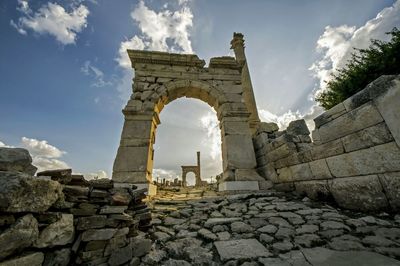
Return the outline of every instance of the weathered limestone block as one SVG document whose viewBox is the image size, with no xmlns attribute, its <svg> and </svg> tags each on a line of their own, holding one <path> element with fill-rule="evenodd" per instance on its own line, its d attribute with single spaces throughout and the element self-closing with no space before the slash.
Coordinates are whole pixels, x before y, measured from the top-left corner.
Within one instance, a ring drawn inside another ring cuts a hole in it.
<svg viewBox="0 0 400 266">
<path fill-rule="evenodd" d="M 117 231 L 117 229 L 113 228 L 106 228 L 102 229 L 90 229 L 86 231 L 83 232 L 82 237 L 82 241 L 88 242 L 89 241 L 104 240 L 108 240 L 112 238 Z"/>
<path fill-rule="evenodd" d="M 38 230 L 38 223 L 32 214 L 28 214 L 18 219 L 10 228 L 9 228 L 4 231 L 0 234 L 0 261 L 16 252 L 20 251 L 29 246 L 38 238 L 39 231 Z"/>
<path fill-rule="evenodd" d="M 285 157 L 274 162 L 276 168 L 281 168 L 290 166 L 298 164 L 305 163 L 312 161 L 311 154 L 311 153 L 308 149 L 307 151 L 291 153 L 289 156 Z"/>
<path fill-rule="evenodd" d="M 235 180 L 238 181 L 264 181 L 264 179 L 259 175 L 258 174 L 255 169 L 236 169 L 235 172 Z"/>
<path fill-rule="evenodd" d="M 339 103 L 330 109 L 326 111 L 314 119 L 315 124 L 315 128 L 318 128 L 323 125 L 329 122 L 346 113 L 347 113 L 346 109 L 343 103 Z"/>
<path fill-rule="evenodd" d="M 384 209 L 388 207 L 388 203 L 384 194 L 383 189 L 377 175 L 370 175 L 366 176 L 360 176 L 343 178 L 339 178 L 329 181 L 329 187 L 332 194 L 335 200 L 341 207 L 349 209 L 365 211 L 374 211 Z"/>
<path fill-rule="evenodd" d="M 37 173 L 37 176 L 50 176 L 52 180 L 57 181 L 63 184 L 65 184 L 69 183 L 72 179 L 72 170 L 70 169 L 58 169 L 56 170 L 48 170 Z"/>
<path fill-rule="evenodd" d="M 384 122 L 383 122 L 376 125 L 346 136 L 342 138 L 343 145 L 346 152 L 349 152 L 374 146 L 382 144 L 389 142 L 393 140 L 393 138 L 389 131 Z"/>
<path fill-rule="evenodd" d="M 400 172 L 394 172 L 390 173 L 380 174 L 379 177 L 387 198 L 391 207 L 396 211 L 400 211 Z"/>
<path fill-rule="evenodd" d="M 263 155 L 256 157 L 257 166 L 259 167 L 263 166 L 267 164 L 267 160 L 264 154 Z M 257 153 L 256 154 L 257 156 Z"/>
<path fill-rule="evenodd" d="M 115 161 L 114 166 L 114 172 L 123 171 L 132 171 L 130 172 L 147 171 L 147 166 L 149 154 L 149 147 L 126 147 L 120 146 L 118 150 L 118 155 L 117 155 L 119 159 Z"/>
<path fill-rule="evenodd" d="M 148 174 L 147 171 L 119 171 L 117 172 L 113 172 L 113 176 L 112 177 L 115 182 L 126 183 L 135 183 L 133 184 L 140 183 L 147 183 L 148 178 Z"/>
<path fill-rule="evenodd" d="M 344 150 L 343 145 L 341 139 L 332 141 L 319 145 L 314 145 L 311 150 L 311 155 L 313 160 L 316 160 L 333 156 L 338 155 L 344 153 Z"/>
<path fill-rule="evenodd" d="M 368 102 L 376 99 L 380 96 L 384 94 L 389 90 L 396 86 L 396 80 L 398 83 L 399 77 L 398 75 L 383 75 L 378 78 L 369 84 L 362 90 L 344 101 L 343 103 L 347 111 L 352 110 Z"/>
<path fill-rule="evenodd" d="M 229 169 L 250 169 L 256 167 L 256 160 L 251 138 L 250 135 L 227 135 L 224 139 L 222 146 L 223 162 L 224 170 Z"/>
<path fill-rule="evenodd" d="M 65 245 L 73 242 L 74 238 L 74 232 L 75 234 L 74 226 L 73 222 L 74 218 L 72 214 L 62 214 L 61 219 L 56 222 L 49 225 L 41 231 L 37 240 L 35 241 L 34 246 L 38 248 L 52 247 Z"/>
<path fill-rule="evenodd" d="M 311 181 L 305 181 L 295 182 L 295 191 L 301 194 L 306 194 L 310 199 L 317 200 L 326 200 L 330 198 L 331 194 L 329 190 L 328 183 L 326 180 L 315 180 Z"/>
<path fill-rule="evenodd" d="M 243 93 L 243 90 L 241 85 L 239 84 L 222 84 L 218 86 L 218 90 L 219 89 L 226 93 Z"/>
<path fill-rule="evenodd" d="M 251 134 L 248 122 L 246 121 L 223 121 L 221 124 L 221 133 L 223 136 L 230 135 L 251 135 Z"/>
<path fill-rule="evenodd" d="M 213 242 L 216 248 L 221 260 L 226 261 L 233 259 L 249 259 L 261 257 L 267 257 L 271 255 L 267 249 L 259 242 L 255 239 L 242 239 L 238 240 L 220 241 Z"/>
<path fill-rule="evenodd" d="M 272 162 L 276 161 L 277 160 L 288 156 L 292 153 L 296 152 L 296 147 L 294 143 L 286 143 L 269 152 L 267 152 L 266 157 L 267 157 L 267 161 Z"/>
<path fill-rule="evenodd" d="M 343 115 L 323 125 L 319 129 L 319 133 L 321 137 L 323 143 L 331 141 L 368 127 L 375 125 L 383 121 L 383 119 L 376 107 L 371 104 L 372 103 L 368 103 Z"/>
<path fill-rule="evenodd" d="M 26 176 L 25 174 L 14 172 L 0 172 L 0 211 L 17 213 L 15 212 L 44 212 L 58 200 L 63 196 L 61 185 L 56 181 L 40 179 Z"/>
<path fill-rule="evenodd" d="M 260 122 L 257 130 L 257 134 L 259 134 L 263 132 L 268 133 L 273 133 L 279 130 L 279 128 L 277 124 L 272 122 Z"/>
<path fill-rule="evenodd" d="M 329 168 L 333 176 L 338 177 L 354 176 L 397 171 L 400 171 L 400 151 L 395 142 L 388 143 L 357 151 L 327 158 L 326 160 Z"/>
<path fill-rule="evenodd" d="M 268 134 L 264 132 L 262 132 L 255 136 L 254 140 L 253 138 L 253 143 L 256 151 L 258 151 L 264 146 L 268 143 Z M 261 152 L 265 153 L 264 152 L 264 151 L 259 151 Z"/>
<path fill-rule="evenodd" d="M 380 113 L 384 119 L 386 124 L 390 130 L 398 146 L 400 146 L 400 87 L 400 76 L 396 76 L 398 77 L 392 82 L 393 85 L 389 88 L 387 92 L 374 100 L 375 103 Z"/>
<path fill-rule="evenodd" d="M 147 120 L 130 120 L 126 119 L 124 125 L 121 137 L 121 139 L 136 139 L 134 138 L 143 139 L 150 138 L 151 135 L 152 121 L 151 119 Z"/>
<path fill-rule="evenodd" d="M 278 179 L 277 177 L 278 182 L 292 182 L 293 180 L 293 175 L 290 167 L 283 167 L 285 168 L 277 169 Z M 273 179 L 272 181 L 274 182 Z"/>
<path fill-rule="evenodd" d="M 297 135 L 309 135 L 310 133 L 308 128 L 306 124 L 304 119 L 300 119 L 300 120 L 291 121 L 288 126 L 286 130 L 287 132 L 287 134 L 296 136 Z"/>
<path fill-rule="evenodd" d="M 68 266 L 70 261 L 71 255 L 71 250 L 68 248 L 62 248 L 64 249 L 57 250 L 50 252 L 46 253 L 45 257 L 45 261 L 43 262 L 43 266 Z"/>
<path fill-rule="evenodd" d="M 31 157 L 29 153 L 26 149 L 18 148 L 10 148 L 0 147 L 0 171 L 11 171 L 22 172 L 30 175 L 34 175 L 37 169 L 37 168 L 32 165 L 32 161 Z"/>
<path fill-rule="evenodd" d="M 321 137 L 317 128 L 315 128 L 311 133 L 312 140 L 314 145 L 318 145 L 322 144 L 322 142 Z"/>
<path fill-rule="evenodd" d="M 41 252 L 34 252 L 36 253 L 25 254 L 27 255 L 22 255 L 12 259 L 1 262 L 0 261 L 0 266 L 17 266 L 21 265 L 38 266 L 42 266 L 42 265 L 44 258 L 44 254 Z"/>
<path fill-rule="evenodd" d="M 274 166 L 272 165 L 274 164 L 267 164 L 267 165 L 260 167 L 257 170 L 259 174 L 263 177 L 268 180 L 270 180 L 275 183 L 278 182 L 278 176 Z"/>
<path fill-rule="evenodd" d="M 308 163 L 304 163 L 302 164 L 301 164 L 290 166 L 290 170 L 292 174 L 293 181 L 296 181 L 309 180 L 313 178 L 313 175 L 311 171 L 310 167 Z"/>
<path fill-rule="evenodd" d="M 313 161 L 309 163 L 313 177 L 313 179 L 327 179 L 332 178 L 332 176 L 329 169 L 325 159 L 321 159 L 319 160 Z"/>
</svg>

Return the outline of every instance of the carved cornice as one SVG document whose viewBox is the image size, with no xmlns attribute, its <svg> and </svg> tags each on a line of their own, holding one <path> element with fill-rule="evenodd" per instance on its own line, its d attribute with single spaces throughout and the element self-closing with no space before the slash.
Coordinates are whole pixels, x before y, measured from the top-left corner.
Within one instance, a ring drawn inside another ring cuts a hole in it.
<svg viewBox="0 0 400 266">
<path fill-rule="evenodd" d="M 151 51 L 133 50 L 127 50 L 130 59 L 133 67 L 138 63 L 147 64 L 170 65 L 184 66 L 201 67 L 201 68 L 205 65 L 205 61 L 198 58 L 198 56 L 194 54 L 181 54 L 162 52 Z"/>
<path fill-rule="evenodd" d="M 210 59 L 209 68 L 220 68 L 231 69 L 235 69 L 239 70 L 241 68 L 239 64 L 236 61 L 234 57 L 227 56 L 223 56 L 221 57 L 214 57 Z"/>
</svg>

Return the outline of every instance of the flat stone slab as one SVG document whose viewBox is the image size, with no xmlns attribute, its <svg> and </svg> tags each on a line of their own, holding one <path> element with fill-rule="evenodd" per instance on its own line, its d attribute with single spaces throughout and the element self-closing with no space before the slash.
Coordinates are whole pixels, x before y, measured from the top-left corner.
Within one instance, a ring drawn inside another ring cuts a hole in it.
<svg viewBox="0 0 400 266">
<path fill-rule="evenodd" d="M 374 266 L 378 265 L 393 266 L 400 266 L 400 261 L 391 258 L 377 253 L 366 251 L 335 251 L 320 247 L 316 247 L 318 248 L 304 249 L 302 251 L 308 262 L 309 262 L 314 266 L 332 266 L 351 265 Z"/>
<path fill-rule="evenodd" d="M 238 217 L 234 217 L 232 218 L 211 218 L 207 220 L 204 224 L 205 227 L 210 228 L 214 226 L 214 225 L 229 224 L 233 222 L 240 221 L 243 219 Z"/>
<path fill-rule="evenodd" d="M 231 259 L 251 259 L 261 257 L 268 257 L 272 255 L 260 242 L 255 239 L 239 239 L 241 240 L 219 241 L 213 242 L 219 254 L 220 258 L 224 262 Z"/>
</svg>

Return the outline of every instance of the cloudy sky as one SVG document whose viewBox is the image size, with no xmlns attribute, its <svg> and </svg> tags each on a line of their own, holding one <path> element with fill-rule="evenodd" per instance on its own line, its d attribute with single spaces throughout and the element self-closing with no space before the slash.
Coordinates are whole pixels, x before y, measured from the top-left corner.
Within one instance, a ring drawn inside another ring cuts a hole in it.
<svg viewBox="0 0 400 266">
<path fill-rule="evenodd" d="M 117 1 L 95 0 L 13 1 L 0 1 L 0 30 L 2 38 L 0 44 L 0 146 L 26 147 L 31 153 L 35 164 L 40 170 L 69 167 L 88 176 L 110 177 L 123 123 L 122 109 L 129 96 L 133 74 L 125 52 L 126 48 L 193 53 L 208 61 L 212 56 L 232 55 L 229 43 L 234 31 L 245 33 L 246 51 L 260 116 L 263 121 L 276 121 L 283 129 L 292 119 L 305 118 L 312 128 L 312 118 L 322 111 L 313 102 L 314 95 L 324 89 L 324 82 L 335 69 L 344 65 L 353 47 L 364 48 L 368 46 L 370 38 L 387 39 L 385 33 L 395 26 L 400 27 L 400 1 L 386 0 L 279 1 L 185 0 L 157 1 L 153 0 L 121 0 Z M 195 164 L 195 151 L 202 152 L 203 179 L 221 173 L 221 161 L 218 126 L 215 114 L 208 105 L 197 100 L 182 98 L 171 103 L 162 111 L 155 149 L 155 175 L 172 178 L 180 174 L 180 165 Z"/>
</svg>

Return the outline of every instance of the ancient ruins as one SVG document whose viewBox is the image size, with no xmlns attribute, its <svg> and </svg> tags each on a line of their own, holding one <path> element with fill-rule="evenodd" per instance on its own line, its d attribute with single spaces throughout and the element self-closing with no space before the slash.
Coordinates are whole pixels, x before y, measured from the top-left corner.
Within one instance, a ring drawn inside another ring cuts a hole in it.
<svg viewBox="0 0 400 266">
<path fill-rule="evenodd" d="M 231 44 L 236 56 L 212 58 L 207 66 L 196 55 L 174 54 L 158 52 L 127 50 L 135 72 L 132 95 L 123 111 L 125 121 L 111 179 L 85 180 L 82 175 L 73 174 L 71 169 L 51 170 L 37 173 L 27 149 L 0 147 L 0 266 L 23 265 L 136 265 L 188 266 L 193 265 L 240 265 L 244 266 L 269 265 L 303 265 L 308 266 L 331 265 L 400 265 L 400 118 L 400 75 L 381 76 L 358 93 L 315 118 L 315 128 L 311 133 L 304 120 L 292 121 L 285 130 L 280 130 L 276 124 L 260 122 L 245 55 L 243 34 L 235 33 Z M 192 190 L 182 186 L 175 190 L 157 191 L 152 174 L 156 129 L 160 122 L 159 115 L 165 105 L 180 97 L 193 97 L 206 102 L 216 110 L 221 130 L 223 173 L 215 187 L 211 185 L 203 186 L 200 168 L 200 152 L 197 153 L 197 165 L 182 166 L 182 185 L 186 184 L 186 174 L 192 170 L 196 176 L 196 186 Z"/>
</svg>

